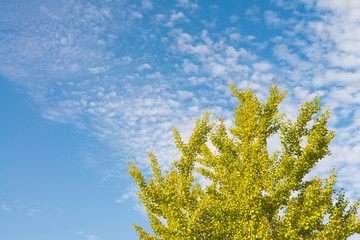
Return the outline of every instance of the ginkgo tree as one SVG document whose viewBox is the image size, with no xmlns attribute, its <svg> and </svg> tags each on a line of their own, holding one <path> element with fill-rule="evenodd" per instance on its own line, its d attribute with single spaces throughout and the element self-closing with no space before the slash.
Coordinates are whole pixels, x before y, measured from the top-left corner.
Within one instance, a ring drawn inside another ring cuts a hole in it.
<svg viewBox="0 0 360 240">
<path fill-rule="evenodd" d="M 202 119 L 197 119 L 196 126 L 187 144 L 183 141 L 177 129 L 173 131 L 176 145 L 181 154 L 179 160 L 174 161 L 169 169 L 163 174 L 154 153 L 149 152 L 153 175 L 147 182 L 133 161 L 129 162 L 129 172 L 139 187 L 138 196 L 146 208 L 153 236 L 139 226 L 134 225 L 140 239 L 263 239 L 345 239 L 354 234 L 360 232 L 360 223 L 357 211 L 360 201 L 352 203 L 345 199 L 344 193 L 335 189 L 336 174 L 333 170 L 326 179 L 315 177 L 305 181 L 304 178 L 319 160 L 330 154 L 329 145 L 334 136 L 334 132 L 328 129 L 327 124 L 330 114 L 328 109 L 321 112 L 319 96 L 303 104 L 295 122 L 288 119 L 286 115 L 278 113 L 279 103 L 284 99 L 286 92 L 279 93 L 277 85 L 273 81 L 267 101 L 260 101 L 251 89 L 241 90 L 231 85 L 232 92 L 239 101 L 234 111 L 234 127 L 226 128 L 224 118 L 217 117 L 215 122 L 210 123 L 210 114 L 207 110 Z M 274 134 L 280 135 L 281 149 L 269 154 L 268 144 Z M 208 179 L 208 184 L 201 186 L 196 173 Z"/>
</svg>

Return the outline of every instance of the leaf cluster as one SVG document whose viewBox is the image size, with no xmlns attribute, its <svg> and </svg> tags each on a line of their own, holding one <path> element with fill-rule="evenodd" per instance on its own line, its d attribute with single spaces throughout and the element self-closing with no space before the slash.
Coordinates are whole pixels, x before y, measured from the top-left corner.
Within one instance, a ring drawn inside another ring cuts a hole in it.
<svg viewBox="0 0 360 240">
<path fill-rule="evenodd" d="M 220 118 L 214 123 L 210 123 L 210 113 L 206 111 L 202 119 L 197 119 L 195 128 L 187 144 L 183 142 L 177 128 L 173 133 L 177 147 L 181 154 L 180 159 L 172 163 L 172 167 L 163 175 L 154 154 L 149 152 L 153 174 L 147 183 L 141 172 L 133 162 L 129 162 L 129 174 L 134 178 L 140 189 L 139 198 L 146 208 L 154 236 L 144 231 L 140 226 L 134 225 L 140 239 L 315 239 L 344 239 L 360 231 L 360 223 L 357 213 L 360 200 L 351 205 L 345 198 L 343 193 L 335 190 L 336 175 L 333 171 L 326 180 L 315 177 L 308 181 L 304 181 L 304 177 L 321 159 L 330 154 L 329 145 L 335 133 L 327 128 L 327 122 L 331 113 L 327 109 L 321 114 L 320 99 L 316 97 L 310 102 L 305 102 L 302 106 L 295 122 L 290 121 L 285 114 L 279 114 L 278 107 L 287 92 L 278 93 L 277 85 L 273 82 L 268 100 L 261 102 L 252 90 L 240 90 L 231 85 L 231 90 L 239 101 L 234 112 L 234 127 L 226 128 L 224 119 Z M 281 148 L 270 155 L 268 151 L 268 143 L 274 134 L 280 134 Z M 199 174 L 208 179 L 209 184 L 205 186 L 200 185 L 195 173 Z M 215 147 L 216 151 L 211 150 L 209 142 Z"/>
</svg>

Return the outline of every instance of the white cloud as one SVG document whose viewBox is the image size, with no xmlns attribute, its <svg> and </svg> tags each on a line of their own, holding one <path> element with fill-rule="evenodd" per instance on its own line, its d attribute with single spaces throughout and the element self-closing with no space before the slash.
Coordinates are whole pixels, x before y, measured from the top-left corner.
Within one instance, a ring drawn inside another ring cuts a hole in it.
<svg viewBox="0 0 360 240">
<path fill-rule="evenodd" d="M 238 33 L 231 33 L 230 35 L 230 39 L 236 41 L 242 40 L 241 39 L 241 35 Z"/>
<path fill-rule="evenodd" d="M 225 66 L 221 65 L 222 64 L 214 63 L 214 62 L 210 64 L 210 66 L 213 76 L 216 77 L 225 75 L 226 71 L 226 70 Z"/>
<path fill-rule="evenodd" d="M 131 13 L 131 17 L 137 19 L 142 19 L 143 17 L 143 15 L 139 12 L 135 11 Z"/>
<path fill-rule="evenodd" d="M 127 200 L 132 199 L 130 200 L 137 199 L 138 196 L 137 195 L 138 190 L 139 190 L 137 186 L 132 186 L 132 188 L 129 188 L 128 191 L 119 198 L 115 200 L 115 203 L 121 203 Z"/>
<path fill-rule="evenodd" d="M 146 9 L 152 9 L 153 7 L 153 5 L 151 1 L 149 0 L 142 0 L 142 7 Z"/>
<path fill-rule="evenodd" d="M 193 9 L 197 9 L 199 7 L 197 3 L 190 2 L 192 1 L 190 0 L 177 0 L 177 2 L 176 6 L 181 7 L 189 8 Z"/>
<path fill-rule="evenodd" d="M 269 82 L 269 80 L 274 79 L 276 76 L 272 73 L 267 73 L 255 72 L 255 73 L 251 75 L 250 79 L 254 81 L 255 82 Z"/>
<path fill-rule="evenodd" d="M 308 100 L 306 101 L 312 100 L 310 99 L 306 99 L 310 97 L 310 93 L 309 89 L 299 86 L 298 86 L 294 88 L 294 93 L 296 97 L 302 101 Z"/>
<path fill-rule="evenodd" d="M 129 56 L 125 56 L 121 59 L 123 59 L 125 63 L 130 63 L 132 60 L 133 59 Z"/>
<path fill-rule="evenodd" d="M 237 49 L 230 45 L 226 44 L 222 41 L 217 42 L 211 37 L 207 31 L 201 31 L 201 38 L 194 38 L 189 34 L 185 33 L 181 30 L 177 29 L 177 30 L 172 31 L 172 35 L 176 40 L 176 45 L 172 47 L 173 51 L 184 54 L 186 58 L 190 56 L 196 59 L 196 64 L 198 67 L 188 64 L 187 60 L 184 61 L 184 69 L 189 72 L 191 69 L 198 72 L 196 74 L 207 74 L 213 78 L 221 77 L 225 79 L 235 74 L 239 77 L 247 74 L 251 69 L 244 63 L 257 59 L 256 55 L 243 48 L 239 48 Z"/>
<path fill-rule="evenodd" d="M 141 203 L 137 202 L 135 205 L 135 210 L 138 212 L 145 218 L 147 217 L 147 212 L 145 206 Z"/>
<path fill-rule="evenodd" d="M 161 14 L 156 14 L 155 17 L 156 22 L 160 22 L 164 20 L 165 19 L 165 15 Z"/>
<path fill-rule="evenodd" d="M 359 67 L 360 65 L 360 56 L 352 52 L 360 52 L 355 47 L 351 50 L 334 52 L 328 54 L 328 59 L 330 64 L 335 67 L 341 67 L 347 69 L 355 69 Z M 356 42 L 352 43 L 357 45 L 357 47 L 360 43 Z"/>
<path fill-rule="evenodd" d="M 191 82 L 192 85 L 198 85 L 206 81 L 207 79 L 205 77 L 201 77 L 199 78 L 194 76 L 187 79 Z"/>
<path fill-rule="evenodd" d="M 185 18 L 185 15 L 181 12 L 174 12 L 171 14 L 170 21 L 172 21 L 172 22 L 182 18 Z"/>
<path fill-rule="evenodd" d="M 107 70 L 103 67 L 91 67 L 87 69 L 89 70 L 88 71 L 93 74 L 96 74 L 101 73 L 106 71 Z"/>
<path fill-rule="evenodd" d="M 87 240 L 99 240 L 102 239 L 98 236 L 93 234 L 86 234 L 86 233 L 82 231 L 79 231 L 75 233 L 78 235 L 85 236 Z"/>
<path fill-rule="evenodd" d="M 298 54 L 291 51 L 286 44 L 276 44 L 273 50 L 274 55 L 278 57 L 280 60 L 284 60 L 292 66 L 299 70 L 305 70 L 310 69 L 311 66 L 310 63 L 301 59 Z"/>
<path fill-rule="evenodd" d="M 295 8 L 301 3 L 290 6 L 283 1 L 277 1 L 278 5 L 293 13 L 284 15 L 269 9 L 264 14 L 267 25 L 282 26 L 282 32 L 272 31 L 263 39 L 261 35 L 248 35 L 245 29 L 233 28 L 219 32 L 214 28 L 205 29 L 187 31 L 174 27 L 178 22 L 189 21 L 184 14 L 187 10 L 170 12 L 170 16 L 158 13 L 151 20 L 158 22 L 149 28 L 139 20 L 147 15 L 131 5 L 118 14 L 112 15 L 115 3 L 105 2 L 106 8 L 90 5 L 82 6 L 78 4 L 68 5 L 61 10 L 47 9 L 49 17 L 42 24 L 30 23 L 37 27 L 37 31 L 25 26 L 11 28 L 18 32 L 5 38 L 5 44 L 1 46 L 0 71 L 8 78 L 23 86 L 40 101 L 42 116 L 50 120 L 73 124 L 87 130 L 86 134 L 94 136 L 107 146 L 118 156 L 131 156 L 142 165 L 147 167 L 146 146 L 153 146 L 163 166 L 178 155 L 171 136 L 171 127 L 178 126 L 187 137 L 191 132 L 193 121 L 207 105 L 221 113 L 234 103 L 228 90 L 228 83 L 232 81 L 242 88 L 251 87 L 261 96 L 265 96 L 264 90 L 274 75 L 278 81 L 280 88 L 289 90 L 288 101 L 281 109 L 296 117 L 296 105 L 319 90 L 323 91 L 322 102 L 334 107 L 333 113 L 336 119 L 333 123 L 339 133 L 334 141 L 338 143 L 352 143 L 351 148 L 341 144 L 334 154 L 335 162 L 355 165 L 356 160 L 350 151 L 358 152 L 358 135 L 359 127 L 356 122 L 360 88 L 358 82 L 360 73 L 359 60 L 360 56 L 358 22 L 359 1 L 313 1 L 304 1 L 311 12 L 311 18 L 306 14 L 300 15 Z M 254 6 L 246 10 L 245 19 L 261 24 L 260 7 Z M 178 1 L 177 7 L 196 8 L 195 1 Z M 149 36 L 161 31 L 160 45 L 155 45 L 157 41 L 149 41 Z M 126 173 L 100 169 L 101 173 L 109 177 Z M 143 0 L 140 7 L 147 9 L 155 8 L 151 2 Z M 342 180 L 358 184 L 356 179 L 346 179 L 340 176 Z M 187 91 L 195 85 L 203 90 Z M 133 51 L 134 46 L 141 46 L 140 50 Z M 342 128 L 338 126 L 345 123 L 350 126 Z M 350 172 L 347 167 L 340 174 Z M 120 49 L 128 50 L 122 56 Z M 348 154 L 350 159 L 340 158 Z M 77 80 L 86 77 L 88 81 Z M 113 53 L 107 49 L 117 49 Z M 166 23 L 170 28 L 163 28 Z M 353 190 L 356 195 L 360 190 Z"/>
<path fill-rule="evenodd" d="M 264 72 L 269 71 L 272 67 L 273 66 L 269 63 L 265 61 L 261 61 L 263 62 L 258 62 L 253 64 L 253 69 L 254 67 L 255 71 Z"/>
<path fill-rule="evenodd" d="M 176 92 L 178 93 L 177 94 L 180 99 L 185 99 L 193 97 L 194 95 L 193 93 L 185 90 L 180 90 Z"/>
<path fill-rule="evenodd" d="M 277 14 L 278 13 L 274 13 L 276 12 L 270 10 L 266 10 L 264 14 L 266 24 L 271 25 L 277 25 L 281 23 L 281 21 Z"/>
<path fill-rule="evenodd" d="M 225 53 L 228 57 L 233 58 L 237 58 L 241 56 L 249 56 L 247 51 L 244 49 L 243 48 L 239 49 L 239 51 L 234 48 L 235 47 L 230 46 L 228 47 L 226 47 Z"/>
<path fill-rule="evenodd" d="M 336 47 L 332 47 L 326 55 L 331 65 L 335 67 L 350 68 L 356 69 L 358 65 L 360 56 L 360 49 L 359 45 L 360 39 L 360 34 L 356 30 L 358 27 L 359 18 L 357 13 L 360 9 L 359 4 L 354 1 L 350 1 L 339 5 L 337 1 L 318 1 L 315 7 L 320 11 L 330 11 L 327 22 L 321 21 L 310 21 L 309 24 L 310 29 L 314 32 L 323 46 L 327 46 L 330 43 Z"/>
<path fill-rule="evenodd" d="M 193 53 L 198 54 L 209 54 L 210 51 L 208 46 L 204 44 L 199 44 L 197 45 L 190 48 L 190 49 Z"/>
<path fill-rule="evenodd" d="M 157 79 L 158 80 L 162 78 L 162 74 L 159 72 L 153 72 L 155 73 L 147 74 L 146 77 L 148 79 Z"/>
<path fill-rule="evenodd" d="M 88 240 L 99 240 L 100 238 L 96 235 L 88 235 L 86 236 Z"/>
<path fill-rule="evenodd" d="M 245 14 L 246 19 L 247 19 L 253 22 L 258 23 L 262 20 L 260 18 L 259 16 L 260 12 L 260 8 L 257 6 L 255 5 L 251 7 L 246 9 Z"/>
<path fill-rule="evenodd" d="M 184 21 L 188 21 L 186 17 L 183 13 L 184 12 L 175 12 L 175 11 L 171 14 L 170 19 L 166 24 L 166 26 L 171 27 L 173 27 L 175 23 L 181 20 Z"/>
<path fill-rule="evenodd" d="M 40 210 L 36 208 L 33 208 L 29 210 L 24 214 L 28 216 L 33 216 L 34 214 L 39 212 Z"/>
<path fill-rule="evenodd" d="M 12 211 L 12 208 L 5 205 L 6 204 L 1 204 L 3 205 L 0 205 L 0 209 L 1 209 L 5 211 Z"/>
<path fill-rule="evenodd" d="M 144 63 L 144 64 L 138 67 L 137 70 L 140 71 L 151 69 L 152 69 L 152 66 L 150 64 L 146 63 Z"/>
<path fill-rule="evenodd" d="M 183 69 L 185 73 L 192 73 L 190 72 L 198 73 L 199 69 L 199 66 L 191 62 L 187 59 L 184 59 L 183 64 Z"/>
<path fill-rule="evenodd" d="M 231 15 L 229 18 L 230 22 L 233 23 L 237 22 L 240 18 L 239 16 L 235 15 Z"/>
<path fill-rule="evenodd" d="M 355 176 L 352 170 L 357 171 L 358 167 L 354 157 L 358 150 L 360 139 L 357 135 L 360 129 L 355 116 L 358 102 L 360 101 L 360 84 L 358 84 L 360 73 L 359 59 L 360 55 L 358 44 L 360 37 L 356 30 L 359 26 L 359 15 L 354 13 L 360 10 L 358 1 L 349 1 L 342 3 L 338 1 L 303 1 L 308 9 L 313 12 L 312 17 L 303 16 L 296 16 L 298 4 L 289 5 L 284 1 L 278 1 L 278 5 L 294 12 L 293 16 L 284 18 L 274 12 L 267 12 L 267 23 L 285 26 L 290 22 L 286 35 L 278 36 L 274 42 L 274 55 L 278 60 L 283 61 L 283 78 L 291 79 L 289 93 L 295 97 L 292 102 L 308 100 L 318 92 L 321 96 L 323 106 L 330 106 L 333 115 L 330 119 L 330 126 L 337 132 L 331 147 L 333 155 L 325 160 L 321 161 L 313 173 L 320 171 L 324 175 L 334 163 L 339 173 L 338 180 L 338 186 L 343 187 L 352 199 L 360 196 L 360 192 L 354 186 L 359 184 Z M 292 110 L 287 108 L 288 112 Z"/>
</svg>

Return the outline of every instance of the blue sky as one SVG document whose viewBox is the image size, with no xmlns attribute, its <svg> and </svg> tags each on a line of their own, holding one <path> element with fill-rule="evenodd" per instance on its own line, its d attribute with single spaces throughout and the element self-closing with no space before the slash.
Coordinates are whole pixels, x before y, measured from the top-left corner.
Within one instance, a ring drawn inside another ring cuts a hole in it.
<svg viewBox="0 0 360 240">
<path fill-rule="evenodd" d="M 325 177 L 334 165 L 338 172 L 338 186 L 345 189 L 349 199 L 360 198 L 360 181 L 357 175 L 360 169 L 360 2 L 356 0 L 244 1 L 204 1 L 182 0 L 173 1 L 155 0 L 80 1 L 2 0 L 0 4 L 0 104 L 2 113 L 0 119 L 0 239 L 13 240 L 98 240 L 137 239 L 132 223 L 147 226 L 144 210 L 135 195 L 137 188 L 127 174 L 127 163 L 130 156 L 148 174 L 149 162 L 146 156 L 147 148 L 151 147 L 164 168 L 179 156 L 173 143 L 171 130 L 176 126 L 185 138 L 189 137 L 196 117 L 200 117 L 206 108 L 224 117 L 228 125 L 232 124 L 232 112 L 236 102 L 229 89 L 230 81 L 240 88 L 253 88 L 261 99 L 266 98 L 273 77 L 281 90 L 289 91 L 280 109 L 294 119 L 302 103 L 319 94 L 322 106 L 331 108 L 332 114 L 329 126 L 337 132 L 331 147 L 333 155 L 321 161 L 310 175 L 319 174 Z M 275 137 L 269 145 L 273 150 L 280 146 Z"/>
</svg>

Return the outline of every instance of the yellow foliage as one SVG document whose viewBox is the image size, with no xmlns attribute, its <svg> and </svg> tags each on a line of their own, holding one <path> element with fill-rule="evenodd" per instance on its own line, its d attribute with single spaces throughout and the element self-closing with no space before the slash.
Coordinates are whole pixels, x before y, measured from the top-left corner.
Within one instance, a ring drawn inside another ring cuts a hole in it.
<svg viewBox="0 0 360 240">
<path fill-rule="evenodd" d="M 202 119 L 198 119 L 194 130 L 187 144 L 183 142 L 177 129 L 174 130 L 174 138 L 181 155 L 179 161 L 174 161 L 170 170 L 163 176 L 155 155 L 151 152 L 149 153 L 153 174 L 148 183 L 133 162 L 129 163 L 129 174 L 134 178 L 140 189 L 139 198 L 146 208 L 154 236 L 144 231 L 141 227 L 134 225 L 140 239 L 168 239 L 172 240 L 181 239 L 306 239 L 345 239 L 354 234 L 360 232 L 360 223 L 357 212 L 360 201 L 352 205 L 344 198 L 344 193 L 335 191 L 336 174 L 331 172 L 329 178 L 323 180 L 317 177 L 305 182 L 303 178 L 315 166 L 318 161 L 330 154 L 329 145 L 334 136 L 334 132 L 327 129 L 326 125 L 330 114 L 328 110 L 315 117 L 321 110 L 319 98 L 314 98 L 312 102 L 305 102 L 301 108 L 296 123 L 286 119 L 286 114 L 278 114 L 278 106 L 285 96 L 287 92 L 278 93 L 277 85 L 273 82 L 269 98 L 264 102 L 260 102 L 252 90 L 241 91 L 231 85 L 231 90 L 240 102 L 234 112 L 234 127 L 226 128 L 223 119 L 219 118 L 216 123 L 209 124 L 210 113 L 206 111 Z M 269 155 L 267 148 L 269 137 L 279 132 L 281 141 L 281 150 Z M 211 184 L 202 189 L 194 176 L 195 171 L 210 180 Z M 213 153 L 206 144 L 208 140 L 217 148 L 217 153 Z M 304 146 L 300 145 L 305 138 L 307 142 Z M 199 163 L 201 167 L 195 169 L 195 163 Z M 160 217 L 165 219 L 165 223 L 160 221 Z M 309 127 L 311 120 L 316 120 Z"/>
</svg>

